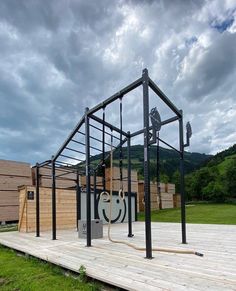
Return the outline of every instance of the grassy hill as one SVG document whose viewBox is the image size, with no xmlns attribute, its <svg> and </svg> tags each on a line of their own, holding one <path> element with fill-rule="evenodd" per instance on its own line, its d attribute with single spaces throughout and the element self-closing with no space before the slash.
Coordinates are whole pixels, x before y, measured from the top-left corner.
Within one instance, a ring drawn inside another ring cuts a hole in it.
<svg viewBox="0 0 236 291">
<path fill-rule="evenodd" d="M 197 170 L 191 173 L 186 176 L 186 187 L 189 200 L 190 199 L 210 200 L 219 201 L 223 201 L 227 200 L 234 201 L 236 198 L 236 145 L 233 145 L 232 147 L 217 154 L 204 162 L 202 166 Z"/>
<path fill-rule="evenodd" d="M 171 181 L 174 174 L 179 167 L 179 154 L 173 150 L 160 147 L 160 167 L 162 179 L 166 179 L 169 181 Z M 200 167 L 202 163 L 211 158 L 211 155 L 196 153 L 185 152 L 185 169 L 186 173 L 190 173 Z M 137 170 L 140 177 L 144 176 L 143 175 L 143 145 L 135 145 L 131 147 L 131 159 L 132 169 Z M 150 170 L 151 180 L 154 180 L 156 176 L 156 166 L 157 146 L 150 146 Z M 116 150 L 113 155 L 114 159 L 113 164 L 119 167 L 119 150 Z M 122 154 L 123 152 L 123 164 L 125 168 L 127 165 L 127 148 L 123 146 Z M 102 155 L 101 154 L 94 156 L 92 160 L 95 165 L 98 161 L 102 159 Z"/>
</svg>

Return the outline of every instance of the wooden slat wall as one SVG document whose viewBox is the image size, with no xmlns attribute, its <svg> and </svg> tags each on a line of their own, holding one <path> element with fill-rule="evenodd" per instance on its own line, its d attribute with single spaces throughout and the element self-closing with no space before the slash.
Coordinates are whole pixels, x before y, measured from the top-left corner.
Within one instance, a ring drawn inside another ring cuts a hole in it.
<svg viewBox="0 0 236 291">
<path fill-rule="evenodd" d="M 8 175 L 28 177 L 31 177 L 31 169 L 30 164 L 22 162 L 11 161 L 5 160 L 0 160 L 0 175 Z"/>
<path fill-rule="evenodd" d="M 113 190 L 118 192 L 123 184 L 123 189 L 126 193 L 128 190 L 128 179 L 127 181 L 128 172 L 127 168 L 123 168 L 122 171 L 123 179 L 123 183 L 121 184 L 119 178 L 120 180 L 120 168 L 118 167 L 113 167 L 113 173 L 112 171 L 113 179 L 114 179 L 112 185 Z M 137 171 L 132 170 L 131 173 L 131 191 L 137 193 L 137 212 L 139 212 L 139 207 L 138 188 L 138 182 Z M 106 188 L 109 192 L 110 188 L 110 170 L 108 167 L 106 170 Z"/>
<path fill-rule="evenodd" d="M 173 195 L 173 198 L 174 208 L 178 208 L 181 207 L 181 195 L 178 193 L 177 193 Z"/>
<path fill-rule="evenodd" d="M 64 175 L 56 178 L 56 187 L 59 188 L 66 188 L 75 187 L 76 185 L 76 173 L 66 173 L 66 171 L 63 172 L 63 170 L 56 169 L 56 175 L 66 174 Z M 51 168 L 46 167 L 42 167 L 39 169 L 40 179 L 40 186 L 45 187 L 51 187 L 52 183 L 51 176 L 52 172 Z M 36 168 L 32 168 L 33 184 L 34 185 L 36 185 L 36 173 L 35 175 Z"/>
<path fill-rule="evenodd" d="M 5 160 L 0 160 L 0 222 L 15 221 L 19 220 L 19 196 L 17 188 L 21 185 L 31 185 L 32 183 L 31 172 L 31 168 L 30 164 L 22 162 L 11 161 Z"/>
<path fill-rule="evenodd" d="M 0 190 L 5 191 L 16 191 L 18 187 L 19 186 L 24 185 L 28 185 L 32 183 L 31 177 L 25 177 L 11 176 L 13 175 L 6 176 L 0 175 Z"/>
<path fill-rule="evenodd" d="M 102 189 L 102 177 L 98 176 L 96 178 L 96 183 L 97 189 Z M 80 176 L 80 180 L 81 186 L 85 188 L 86 186 L 86 176 Z M 92 188 L 94 184 L 94 177 L 93 174 L 90 178 L 90 184 Z"/>
<path fill-rule="evenodd" d="M 175 207 L 174 206 L 173 195 L 175 192 L 175 186 L 174 184 L 170 184 L 160 183 L 162 209 L 171 208 Z M 151 205 L 151 210 L 158 210 L 159 208 L 159 198 L 157 194 L 157 184 L 155 183 L 151 183 L 150 185 Z M 138 182 L 139 202 L 139 209 L 140 211 L 144 211 L 145 207 L 144 202 L 143 204 L 144 198 L 144 184 L 143 180 Z"/>
<path fill-rule="evenodd" d="M 114 191 L 119 191 L 121 187 L 121 184 L 119 180 L 120 178 L 120 168 L 118 167 L 113 167 L 113 182 L 112 187 Z M 138 196 L 138 184 L 137 171 L 131 171 L 131 190 L 132 192 L 136 192 Z M 127 172 L 127 168 L 123 168 L 123 188 L 126 193 L 128 190 Z M 106 176 L 106 190 L 110 192 L 110 168 L 106 168 L 105 174 Z M 98 176 L 97 175 L 96 181 L 97 179 L 97 189 L 102 189 L 102 177 Z M 86 188 L 86 178 L 85 176 L 81 176 L 81 185 Z M 94 179 L 93 175 L 92 177 L 91 175 L 91 187 L 93 187 Z M 139 199 L 137 199 L 137 210 L 139 213 Z"/>
<path fill-rule="evenodd" d="M 76 191 L 72 190 L 56 189 L 56 198 L 57 220 L 57 229 L 70 229 L 76 227 Z M 26 186 L 28 187 L 20 187 L 20 204 L 19 215 L 20 219 L 19 224 L 19 231 L 24 232 L 32 232 L 36 231 L 36 198 L 34 194 L 34 200 L 27 200 L 27 191 L 35 191 L 35 187 Z M 52 192 L 51 188 L 40 187 L 40 230 L 43 231 L 52 230 L 52 197 L 51 199 Z"/>
</svg>

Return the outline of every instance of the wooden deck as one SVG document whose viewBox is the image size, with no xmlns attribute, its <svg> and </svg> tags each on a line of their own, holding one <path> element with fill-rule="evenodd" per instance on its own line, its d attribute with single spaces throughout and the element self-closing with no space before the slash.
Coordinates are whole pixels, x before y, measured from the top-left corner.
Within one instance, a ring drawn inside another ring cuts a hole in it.
<svg viewBox="0 0 236 291">
<path fill-rule="evenodd" d="M 7 246 L 34 256 L 51 262 L 77 272 L 80 266 L 84 264 L 88 276 L 128 290 L 236 290 L 236 226 L 220 225 L 203 225 L 191 224 L 187 225 L 187 236 L 188 244 L 183 246 L 180 242 L 180 224 L 171 223 L 153 223 L 153 245 L 159 247 L 180 248 L 193 249 L 204 253 L 204 258 L 191 255 L 164 253 L 157 252 L 153 253 L 155 259 L 149 260 L 145 259 L 145 253 L 141 251 L 137 251 L 125 245 L 111 243 L 107 239 L 106 232 L 107 226 L 104 226 L 105 238 L 92 241 L 93 247 L 89 248 L 85 247 L 85 240 L 78 239 L 76 230 L 58 231 L 58 240 L 52 241 L 50 232 L 44 232 L 40 238 L 36 238 L 34 233 L 29 234 L 13 232 L 0 233 L 0 243 Z M 144 223 L 136 222 L 133 226 L 135 237 L 127 239 L 127 224 L 117 224 L 112 226 L 112 236 L 116 239 L 123 239 L 134 243 L 140 246 L 144 246 Z"/>
</svg>

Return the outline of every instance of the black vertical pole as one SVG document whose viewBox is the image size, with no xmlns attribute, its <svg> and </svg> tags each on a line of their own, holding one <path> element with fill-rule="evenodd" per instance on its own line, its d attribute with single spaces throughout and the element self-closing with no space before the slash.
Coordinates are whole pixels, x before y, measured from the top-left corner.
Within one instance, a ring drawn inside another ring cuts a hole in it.
<svg viewBox="0 0 236 291">
<path fill-rule="evenodd" d="M 149 158 L 149 83 L 148 70 L 144 68 L 142 77 L 143 79 L 143 109 L 144 131 L 144 184 L 145 206 L 145 225 L 146 247 L 146 258 L 151 259 L 152 257 L 152 252 L 151 229 L 151 210 L 150 191 Z"/>
<path fill-rule="evenodd" d="M 131 189 L 131 154 L 130 150 L 131 143 L 130 136 L 128 136 L 127 141 L 127 150 L 128 168 L 127 178 L 128 182 L 128 237 L 133 237 L 132 230 L 132 212 Z M 130 135 L 130 132 L 127 133 Z"/>
<path fill-rule="evenodd" d="M 85 148 L 86 156 L 86 205 L 87 203 L 86 207 L 87 233 L 87 247 L 90 247 L 91 245 L 91 196 L 90 177 L 90 138 L 89 121 L 89 117 L 87 114 L 89 108 L 86 108 L 85 117 L 85 144 L 86 150 Z"/>
<path fill-rule="evenodd" d="M 105 108 L 103 108 L 103 116 L 102 133 L 102 162 L 103 160 L 102 167 L 102 177 L 103 191 L 105 191 L 106 186 L 106 182 L 105 178 L 106 180 L 105 173 L 106 175 L 105 170 L 106 170 L 105 165 Z"/>
<path fill-rule="evenodd" d="M 56 162 L 52 161 L 52 239 L 55 240 L 56 240 L 56 182 L 55 167 L 55 163 Z"/>
<path fill-rule="evenodd" d="M 40 199 L 39 194 L 40 196 L 39 190 L 40 192 L 39 187 L 40 180 L 39 173 L 39 165 L 37 162 L 36 167 L 36 237 L 39 237 L 40 235 Z"/>
<path fill-rule="evenodd" d="M 78 191 L 79 189 L 78 194 L 78 220 L 81 220 L 81 212 L 82 206 L 81 208 L 82 205 L 81 200 L 82 202 L 81 197 L 81 185 L 79 182 L 79 186 Z"/>
<path fill-rule="evenodd" d="M 76 188 L 76 221 L 77 231 L 78 229 L 78 221 L 81 219 L 80 214 L 81 198 L 81 189 L 79 183 L 79 174 L 77 171 Z"/>
<path fill-rule="evenodd" d="M 159 200 L 159 208 L 161 211 L 162 207 L 161 193 L 160 180 L 160 154 L 159 139 L 159 133 L 158 131 L 157 147 L 157 193 Z"/>
<path fill-rule="evenodd" d="M 186 241 L 186 220 L 185 207 L 185 203 L 184 176 L 184 149 L 183 130 L 183 118 L 182 109 L 181 112 L 181 116 L 179 120 L 179 137 L 180 155 L 180 185 L 181 203 L 181 219 L 182 237 L 182 243 L 184 244 L 188 243 Z"/>
<path fill-rule="evenodd" d="M 96 183 L 97 185 L 96 177 L 97 173 L 98 172 L 94 171 L 94 182 L 93 180 L 94 186 L 94 218 L 96 219 L 98 218 L 97 207 L 97 190 Z"/>
</svg>

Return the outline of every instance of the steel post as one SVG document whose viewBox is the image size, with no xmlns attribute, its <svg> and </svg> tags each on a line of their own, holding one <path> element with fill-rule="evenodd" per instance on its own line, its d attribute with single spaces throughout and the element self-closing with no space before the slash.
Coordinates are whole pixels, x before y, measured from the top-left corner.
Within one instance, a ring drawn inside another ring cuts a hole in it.
<svg viewBox="0 0 236 291">
<path fill-rule="evenodd" d="M 85 141 L 86 147 L 85 145 L 86 155 L 86 211 L 87 233 L 87 247 L 90 247 L 91 245 L 91 196 L 90 177 L 90 135 L 89 122 L 89 118 L 88 114 L 89 108 L 86 108 L 85 117 Z"/>
<path fill-rule="evenodd" d="M 80 213 L 81 205 L 81 188 L 79 184 L 79 173 L 77 173 L 76 189 L 76 219 L 77 231 L 78 229 L 78 222 L 81 218 L 81 211 Z"/>
<path fill-rule="evenodd" d="M 56 182 L 55 167 L 55 163 L 56 162 L 52 161 L 52 239 L 55 240 L 56 240 Z"/>
<path fill-rule="evenodd" d="M 148 81 L 149 83 L 148 70 L 144 68 L 143 73 L 143 110 L 144 132 L 144 184 L 145 206 L 145 226 L 146 248 L 146 258 L 151 259 L 152 257 L 152 249 L 151 228 L 151 211 L 150 188 L 150 184 L 149 161 L 149 108 L 149 86 Z"/>
<path fill-rule="evenodd" d="M 128 237 L 133 237 L 132 228 L 132 211 L 131 188 L 131 140 L 130 135 L 127 139 L 127 150 L 128 168 L 127 178 L 128 180 Z M 127 133 L 130 134 L 130 132 Z"/>
<path fill-rule="evenodd" d="M 39 198 L 40 193 L 39 184 L 40 184 L 39 169 L 39 165 L 37 162 L 36 167 L 36 237 L 39 237 L 40 235 L 40 196 Z"/>
<path fill-rule="evenodd" d="M 183 130 L 183 115 L 181 110 L 181 117 L 179 120 L 179 137 L 180 155 L 180 185 L 181 203 L 181 220 L 182 238 L 182 243 L 184 244 L 188 243 L 186 241 L 186 222 L 185 203 L 185 199 L 184 172 L 184 149 Z"/>
</svg>

